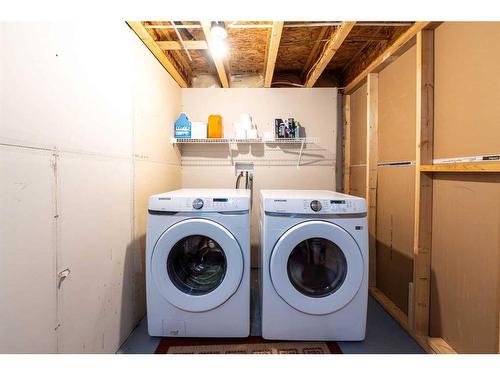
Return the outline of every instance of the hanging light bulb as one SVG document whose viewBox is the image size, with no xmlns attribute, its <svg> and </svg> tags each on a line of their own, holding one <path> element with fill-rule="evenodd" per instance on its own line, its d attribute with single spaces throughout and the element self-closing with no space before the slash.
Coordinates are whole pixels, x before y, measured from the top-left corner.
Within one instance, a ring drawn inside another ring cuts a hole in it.
<svg viewBox="0 0 500 375">
<path fill-rule="evenodd" d="M 225 41 L 220 39 L 214 39 L 211 44 L 210 49 L 212 56 L 218 58 L 224 58 L 226 55 L 228 51 L 228 47 Z"/>
<path fill-rule="evenodd" d="M 228 34 L 227 35 L 227 31 L 225 27 L 225 23 L 222 21 L 212 21 L 211 26 L 211 32 L 214 38 L 220 40 L 226 39 Z"/>
</svg>

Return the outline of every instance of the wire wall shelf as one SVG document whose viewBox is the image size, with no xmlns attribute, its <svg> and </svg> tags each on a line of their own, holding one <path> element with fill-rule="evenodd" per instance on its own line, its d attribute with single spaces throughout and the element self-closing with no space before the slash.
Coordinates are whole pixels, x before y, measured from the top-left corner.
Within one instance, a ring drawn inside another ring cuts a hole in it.
<svg viewBox="0 0 500 375">
<path fill-rule="evenodd" d="M 319 143 L 319 138 L 315 137 L 308 137 L 304 138 L 279 138 L 268 140 L 262 138 L 252 139 L 222 138 L 208 138 L 204 139 L 182 138 L 171 138 L 171 143 L 176 144 L 310 144 Z"/>
<path fill-rule="evenodd" d="M 300 151 L 296 163 L 297 169 L 300 165 L 304 147 L 307 144 L 315 144 L 319 143 L 319 138 L 315 137 L 306 137 L 304 138 L 277 138 L 268 140 L 263 138 L 251 139 L 223 138 L 208 138 L 204 139 L 182 138 L 171 138 L 172 144 L 227 144 L 230 158 L 231 165 L 234 165 L 234 162 L 232 149 L 234 145 L 243 144 L 265 144 L 269 145 L 278 144 L 295 144 L 300 145 Z"/>
</svg>

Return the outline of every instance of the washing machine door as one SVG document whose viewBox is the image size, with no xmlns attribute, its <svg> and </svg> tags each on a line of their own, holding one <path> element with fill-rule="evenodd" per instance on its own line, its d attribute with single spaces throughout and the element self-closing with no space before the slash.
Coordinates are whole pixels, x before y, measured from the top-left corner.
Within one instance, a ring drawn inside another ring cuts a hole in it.
<svg viewBox="0 0 500 375">
<path fill-rule="evenodd" d="M 294 308 L 304 313 L 318 315 L 332 313 L 346 306 L 354 297 L 360 288 L 363 277 L 364 263 L 359 246 L 350 234 L 342 228 L 330 222 L 312 220 L 301 223 L 287 230 L 277 241 L 271 254 L 270 265 L 270 274 L 273 286 L 284 301 Z"/>
<path fill-rule="evenodd" d="M 213 221 L 205 219 L 187 219 L 172 226 L 163 233 L 155 245 L 151 259 L 150 267 L 154 281 L 161 294 L 171 303 L 181 309 L 193 312 L 199 312 L 211 310 L 223 304 L 235 293 L 239 286 L 243 275 L 243 253 L 235 237 L 223 226 Z"/>
</svg>

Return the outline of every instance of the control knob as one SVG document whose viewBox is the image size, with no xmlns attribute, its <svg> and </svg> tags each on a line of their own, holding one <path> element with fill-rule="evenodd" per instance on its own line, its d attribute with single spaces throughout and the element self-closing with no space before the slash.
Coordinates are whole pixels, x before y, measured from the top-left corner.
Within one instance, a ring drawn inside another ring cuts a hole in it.
<svg viewBox="0 0 500 375">
<path fill-rule="evenodd" d="M 322 205 L 321 205 L 320 201 L 316 200 L 312 200 L 314 201 L 311 201 L 310 206 L 311 209 L 316 212 L 320 211 L 322 209 Z"/>
<path fill-rule="evenodd" d="M 198 210 L 202 208 L 204 204 L 203 200 L 199 198 L 198 198 L 193 201 L 192 206 L 194 209 Z"/>
</svg>

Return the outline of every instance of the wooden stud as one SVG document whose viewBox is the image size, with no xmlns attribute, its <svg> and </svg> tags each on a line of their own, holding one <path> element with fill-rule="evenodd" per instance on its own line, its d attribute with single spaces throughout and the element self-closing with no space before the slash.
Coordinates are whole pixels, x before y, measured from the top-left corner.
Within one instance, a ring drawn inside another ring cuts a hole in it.
<svg viewBox="0 0 500 375">
<path fill-rule="evenodd" d="M 472 162 L 468 163 L 454 163 L 444 164 L 422 165 L 420 167 L 420 172 L 500 172 L 500 162 Z"/>
<path fill-rule="evenodd" d="M 369 286 L 376 286 L 376 223 L 377 189 L 377 175 L 378 153 L 378 74 L 372 73 L 368 75 L 367 86 L 367 144 L 366 188 L 366 198 L 368 210 L 369 249 Z"/>
<path fill-rule="evenodd" d="M 203 50 L 208 49 L 208 45 L 206 41 L 190 40 L 185 40 L 183 42 L 187 50 Z M 163 50 L 183 50 L 183 44 L 178 41 L 157 41 L 156 44 Z"/>
<path fill-rule="evenodd" d="M 271 87 L 277 55 L 278 55 L 279 46 L 283 29 L 284 23 L 283 21 L 275 21 L 273 23 L 267 50 L 266 55 L 266 63 L 265 72 L 264 87 L 268 88 Z"/>
<path fill-rule="evenodd" d="M 412 45 L 416 34 L 432 23 L 430 22 L 414 22 L 416 23 L 412 26 L 404 33 L 379 56 L 366 67 L 362 72 L 346 85 L 344 91 L 347 95 L 353 92 L 360 86 L 361 86 L 368 75 L 373 72 L 378 72 L 381 70 L 391 62 L 398 56 L 403 53 Z"/>
<path fill-rule="evenodd" d="M 218 57 L 211 54 L 213 60 L 220 80 L 221 84 L 223 88 L 229 88 L 229 83 L 225 68 L 224 59 Z M 213 37 L 211 33 L 211 21 L 200 21 L 207 42 L 210 49 L 213 47 L 214 41 Z"/>
<path fill-rule="evenodd" d="M 127 21 L 127 23 L 132 30 L 133 30 L 146 46 L 150 50 L 160 63 L 167 71 L 178 84 L 183 88 L 187 88 L 188 84 L 187 80 L 179 73 L 174 65 L 168 58 L 163 51 L 157 44 L 145 28 L 142 22 L 134 21 Z"/>
<path fill-rule="evenodd" d="M 356 22 L 343 22 L 336 30 L 332 35 L 330 39 L 326 42 L 322 52 L 319 57 L 317 61 L 314 63 L 312 68 L 307 75 L 306 80 L 304 84 L 305 87 L 313 87 L 315 83 L 321 75 L 348 35 L 354 26 Z"/>
<path fill-rule="evenodd" d="M 344 118 L 343 139 L 343 191 L 345 194 L 349 194 L 350 186 L 350 148 L 351 118 L 350 109 L 351 95 L 344 95 L 343 98 Z"/>
<path fill-rule="evenodd" d="M 415 335 L 428 336 L 429 332 L 429 319 L 431 260 L 432 234 L 432 200 L 433 188 L 432 175 L 421 173 L 421 165 L 431 164 L 433 159 L 434 96 L 434 30 L 422 30 L 417 33 L 416 44 L 417 44 L 416 59 L 416 144 L 415 193 L 414 244 L 414 272 L 413 276 L 415 305 L 413 322 Z"/>
</svg>

